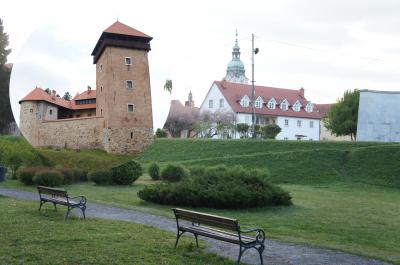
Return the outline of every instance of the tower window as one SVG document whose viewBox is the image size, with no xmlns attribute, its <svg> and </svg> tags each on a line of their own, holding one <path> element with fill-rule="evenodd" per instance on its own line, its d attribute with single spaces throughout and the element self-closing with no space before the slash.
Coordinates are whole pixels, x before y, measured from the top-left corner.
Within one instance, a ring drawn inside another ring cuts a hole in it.
<svg viewBox="0 0 400 265">
<path fill-rule="evenodd" d="M 101 91 L 102 93 L 103 88 L 101 85 L 100 93 Z"/>
<path fill-rule="evenodd" d="M 129 104 L 127 105 L 128 111 L 129 113 L 133 113 L 134 111 L 134 104 Z"/>
<path fill-rule="evenodd" d="M 130 138 L 133 139 L 133 132 L 130 133 Z"/>
<path fill-rule="evenodd" d="M 33 113 L 33 109 L 30 109 L 30 112 Z"/>
<path fill-rule="evenodd" d="M 130 57 L 125 57 L 125 65 L 132 65 L 132 58 Z"/>
<path fill-rule="evenodd" d="M 53 112 L 51 108 L 49 111 L 50 116 L 51 115 L 52 115 Z"/>
<path fill-rule="evenodd" d="M 126 80 L 126 88 L 128 89 L 132 89 L 133 87 L 133 81 L 131 80 Z"/>
</svg>

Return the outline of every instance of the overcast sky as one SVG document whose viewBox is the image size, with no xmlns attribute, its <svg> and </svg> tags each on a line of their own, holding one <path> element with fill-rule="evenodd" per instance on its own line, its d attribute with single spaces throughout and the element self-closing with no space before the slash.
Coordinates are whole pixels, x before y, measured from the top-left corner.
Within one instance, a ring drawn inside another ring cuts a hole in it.
<svg viewBox="0 0 400 265">
<path fill-rule="evenodd" d="M 344 0 L 216 1 L 117 1 L 22 1 L 14 0 L 1 3 L 0 16 L 4 22 L 5 30 L 10 34 L 10 47 L 14 50 L 9 57 L 9 62 L 15 63 L 11 82 L 11 99 L 14 113 L 19 121 L 18 101 L 36 86 L 54 89 L 62 96 L 66 90 L 73 95 L 86 89 L 87 85 L 95 86 L 95 69 L 90 55 L 102 31 L 118 20 L 153 37 L 149 57 L 153 102 L 154 128 L 162 127 L 168 113 L 170 99 L 184 100 L 192 89 L 196 106 L 200 105 L 213 81 L 222 79 L 225 75 L 235 38 L 235 28 L 239 33 L 239 44 L 242 53 L 241 58 L 245 65 L 247 77 L 251 78 L 251 33 L 255 34 L 256 45 L 260 50 L 255 59 L 255 79 L 257 85 L 271 86 L 293 89 L 304 87 L 306 98 L 315 103 L 333 103 L 347 90 L 352 88 L 400 91 L 400 0 Z M 162 89 L 166 79 L 173 79 L 173 92 L 171 96 Z"/>
</svg>

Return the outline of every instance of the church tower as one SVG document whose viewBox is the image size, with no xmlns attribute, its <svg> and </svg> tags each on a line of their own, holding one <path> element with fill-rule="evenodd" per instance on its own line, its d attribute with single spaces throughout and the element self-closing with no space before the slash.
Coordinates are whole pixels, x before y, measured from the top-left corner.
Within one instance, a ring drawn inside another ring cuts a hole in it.
<svg viewBox="0 0 400 265">
<path fill-rule="evenodd" d="M 237 30 L 236 32 L 236 38 L 232 53 L 232 59 L 229 63 L 227 69 L 227 73 L 224 79 L 224 81 L 226 81 L 236 83 L 248 84 L 249 79 L 245 76 L 245 68 L 243 63 L 240 59 L 240 54 L 241 54 L 239 45 L 238 44 L 237 35 L 238 37 Z"/>
<path fill-rule="evenodd" d="M 137 30 L 117 21 L 104 31 L 100 37 L 92 53 L 93 59 L 93 63 L 96 64 L 96 116 L 104 118 L 103 125 L 103 139 L 104 147 L 107 152 L 118 153 L 139 153 L 152 143 L 153 137 L 153 130 L 151 94 L 150 80 L 148 58 L 148 51 L 150 51 L 150 45 L 151 37 Z"/>
</svg>

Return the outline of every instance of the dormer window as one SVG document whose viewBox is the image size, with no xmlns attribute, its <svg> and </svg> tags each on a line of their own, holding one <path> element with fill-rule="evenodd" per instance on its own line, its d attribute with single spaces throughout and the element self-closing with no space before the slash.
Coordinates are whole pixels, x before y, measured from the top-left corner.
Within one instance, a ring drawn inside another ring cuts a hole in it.
<svg viewBox="0 0 400 265">
<path fill-rule="evenodd" d="M 285 111 L 287 111 L 288 110 L 289 102 L 285 99 L 281 102 L 280 107 L 281 109 Z"/>
<path fill-rule="evenodd" d="M 269 109 L 275 109 L 276 107 L 276 100 L 273 98 L 271 98 L 268 103 L 267 105 Z"/>
<path fill-rule="evenodd" d="M 255 108 L 262 108 L 263 102 L 262 98 L 260 97 L 259 96 L 255 102 Z"/>
<path fill-rule="evenodd" d="M 310 101 L 306 106 L 305 108 L 306 112 L 310 112 L 308 113 L 313 112 L 313 105 Z"/>
<path fill-rule="evenodd" d="M 298 101 L 296 101 L 294 105 L 292 107 L 293 110 L 297 112 L 299 112 L 301 107 L 301 103 Z"/>
<path fill-rule="evenodd" d="M 125 65 L 132 65 L 132 57 L 125 57 Z"/>
<path fill-rule="evenodd" d="M 242 107 L 249 107 L 250 100 L 248 96 L 246 95 L 241 99 L 240 104 Z"/>
</svg>

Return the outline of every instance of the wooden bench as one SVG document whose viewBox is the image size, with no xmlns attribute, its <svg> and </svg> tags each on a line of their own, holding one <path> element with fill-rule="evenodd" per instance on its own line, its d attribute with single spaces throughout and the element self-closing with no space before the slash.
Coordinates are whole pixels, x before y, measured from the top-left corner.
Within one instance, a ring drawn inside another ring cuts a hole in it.
<svg viewBox="0 0 400 265">
<path fill-rule="evenodd" d="M 240 249 L 239 248 L 238 264 L 239 264 L 242 256 L 245 251 L 251 248 L 256 249 L 259 253 L 261 264 L 263 264 L 263 259 L 262 254 L 265 248 L 264 242 L 265 240 L 265 232 L 261 229 L 255 229 L 243 231 L 241 230 L 237 220 L 229 218 L 192 211 L 176 208 L 173 209 L 175 215 L 177 226 L 177 236 L 175 246 L 176 249 L 180 237 L 186 232 L 191 233 L 195 236 L 197 248 L 198 246 L 198 235 L 239 245 Z"/>
<path fill-rule="evenodd" d="M 84 219 L 85 219 L 86 202 L 87 200 L 85 196 L 69 197 L 69 196 L 66 190 L 53 188 L 42 186 L 38 186 L 37 188 L 39 195 L 40 199 L 40 203 L 39 212 L 43 204 L 47 202 L 53 203 L 55 210 L 57 210 L 56 204 L 67 206 L 68 210 L 66 214 L 65 219 L 67 219 L 71 210 L 75 208 L 81 209 Z"/>
</svg>

